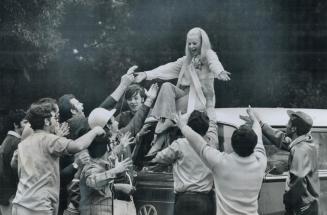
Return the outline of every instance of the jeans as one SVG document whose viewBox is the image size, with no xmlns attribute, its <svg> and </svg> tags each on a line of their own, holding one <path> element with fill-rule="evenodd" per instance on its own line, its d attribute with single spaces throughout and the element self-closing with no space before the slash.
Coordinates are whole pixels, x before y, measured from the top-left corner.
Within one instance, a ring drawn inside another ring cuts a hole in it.
<svg viewBox="0 0 327 215">
<path fill-rule="evenodd" d="M 299 211 L 294 209 L 287 210 L 285 213 L 285 215 L 318 215 L 319 213 L 319 205 L 317 201 L 315 201 L 310 204 L 310 205 L 307 209 L 303 211 Z"/>
<path fill-rule="evenodd" d="M 174 214 L 177 215 L 216 215 L 216 209 L 215 196 L 213 191 L 212 191 L 208 193 L 192 192 L 177 193 L 175 196 Z"/>
</svg>

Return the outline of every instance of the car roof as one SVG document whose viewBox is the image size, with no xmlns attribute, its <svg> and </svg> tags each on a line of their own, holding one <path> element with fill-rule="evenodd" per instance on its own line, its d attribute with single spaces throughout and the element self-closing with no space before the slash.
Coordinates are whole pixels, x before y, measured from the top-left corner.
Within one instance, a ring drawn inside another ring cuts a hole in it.
<svg viewBox="0 0 327 215">
<path fill-rule="evenodd" d="M 289 119 L 288 115 L 286 111 L 289 110 L 298 111 L 302 111 L 310 115 L 313 119 L 313 127 L 327 127 L 327 109 L 316 109 L 294 108 L 258 108 L 252 107 L 260 116 L 262 121 L 272 126 L 280 127 L 284 127 L 287 123 Z M 242 107 L 236 108 L 216 108 L 215 111 L 218 122 L 233 125 L 238 127 L 245 122 L 239 118 L 239 115 L 247 115 L 246 110 L 248 108 Z"/>
</svg>

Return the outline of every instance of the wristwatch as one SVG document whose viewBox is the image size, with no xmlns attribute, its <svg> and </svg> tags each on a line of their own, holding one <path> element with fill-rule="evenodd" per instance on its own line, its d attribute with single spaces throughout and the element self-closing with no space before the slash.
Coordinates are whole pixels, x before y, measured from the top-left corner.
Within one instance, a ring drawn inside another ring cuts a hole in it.
<svg viewBox="0 0 327 215">
<path fill-rule="evenodd" d="M 79 168 L 78 164 L 74 162 L 72 165 L 74 169 L 78 169 Z"/>
</svg>

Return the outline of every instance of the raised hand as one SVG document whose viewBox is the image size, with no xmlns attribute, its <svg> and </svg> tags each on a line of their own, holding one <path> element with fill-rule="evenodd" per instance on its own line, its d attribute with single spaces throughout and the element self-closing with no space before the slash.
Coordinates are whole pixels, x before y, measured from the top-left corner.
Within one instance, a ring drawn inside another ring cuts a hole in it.
<svg viewBox="0 0 327 215">
<path fill-rule="evenodd" d="M 252 125 L 253 121 L 251 120 L 249 116 L 243 115 L 239 115 L 240 119 L 244 120 L 246 123 Z"/>
<path fill-rule="evenodd" d="M 255 115 L 254 110 L 250 107 L 252 106 L 249 106 L 246 111 L 247 111 L 247 113 L 249 117 L 252 122 L 258 121 Z"/>
<path fill-rule="evenodd" d="M 232 79 L 230 77 L 231 73 L 226 71 L 222 71 L 220 74 L 219 72 L 218 79 L 224 81 L 228 81 Z"/>
<path fill-rule="evenodd" d="M 186 126 L 188 121 L 189 115 L 190 114 L 186 114 L 182 115 L 180 111 L 179 113 L 174 115 L 174 120 L 177 126 L 181 129 L 185 126 Z"/>
<path fill-rule="evenodd" d="M 131 158 L 128 158 L 126 159 L 121 162 L 117 162 L 115 167 L 114 169 L 116 174 L 120 173 L 125 172 L 129 169 L 128 168 L 132 167 L 132 162 Z"/>
<path fill-rule="evenodd" d="M 150 128 L 152 125 L 148 123 L 146 124 L 144 124 L 142 128 L 138 133 L 137 135 L 140 137 L 143 136 L 151 131 Z"/>
<path fill-rule="evenodd" d="M 134 143 L 134 137 L 131 137 L 131 133 L 130 132 L 126 132 L 120 139 L 120 144 L 123 144 L 124 147 L 126 147 L 131 144 Z"/>
<path fill-rule="evenodd" d="M 260 124 L 262 121 L 260 115 L 253 109 L 252 109 L 250 105 L 249 104 L 249 109 L 248 107 L 247 112 L 249 116 L 252 121 L 257 120 Z"/>
<path fill-rule="evenodd" d="M 121 84 L 125 86 L 128 86 L 133 83 L 135 78 L 134 79 L 134 75 L 133 75 L 135 71 L 135 70 L 139 67 L 135 65 L 131 67 L 130 67 L 127 72 L 127 73 L 122 76 L 121 79 Z"/>
<path fill-rule="evenodd" d="M 67 122 L 64 122 L 60 124 L 58 122 L 57 125 L 55 129 L 55 132 L 57 136 L 63 137 L 67 136 L 70 132 L 69 131 L 69 126 Z"/>
<path fill-rule="evenodd" d="M 145 90 L 145 93 L 147 97 L 148 98 L 152 100 L 154 100 L 156 98 L 159 88 L 157 83 L 153 83 L 155 84 L 152 84 L 150 88 L 148 89 L 150 90 Z"/>
<path fill-rule="evenodd" d="M 133 74 L 138 67 L 139 66 L 135 65 L 131 67 L 130 67 L 127 72 L 126 74 L 129 75 Z"/>
<path fill-rule="evenodd" d="M 139 83 L 146 79 L 147 76 L 145 72 L 136 72 L 138 73 L 134 73 L 136 74 L 135 81 L 137 83 Z"/>
</svg>

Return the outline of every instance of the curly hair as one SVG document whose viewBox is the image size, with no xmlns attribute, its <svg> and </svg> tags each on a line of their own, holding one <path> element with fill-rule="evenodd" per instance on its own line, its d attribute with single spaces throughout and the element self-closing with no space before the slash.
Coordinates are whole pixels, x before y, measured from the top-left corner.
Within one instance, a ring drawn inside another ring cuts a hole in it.
<svg viewBox="0 0 327 215">
<path fill-rule="evenodd" d="M 51 118 L 51 112 L 53 111 L 53 107 L 52 104 L 48 103 L 38 104 L 34 103 L 36 104 L 32 104 L 28 111 L 27 110 L 26 118 L 29 122 L 31 125 L 32 130 L 43 129 L 44 125 L 44 119 L 49 118 Z"/>
</svg>

